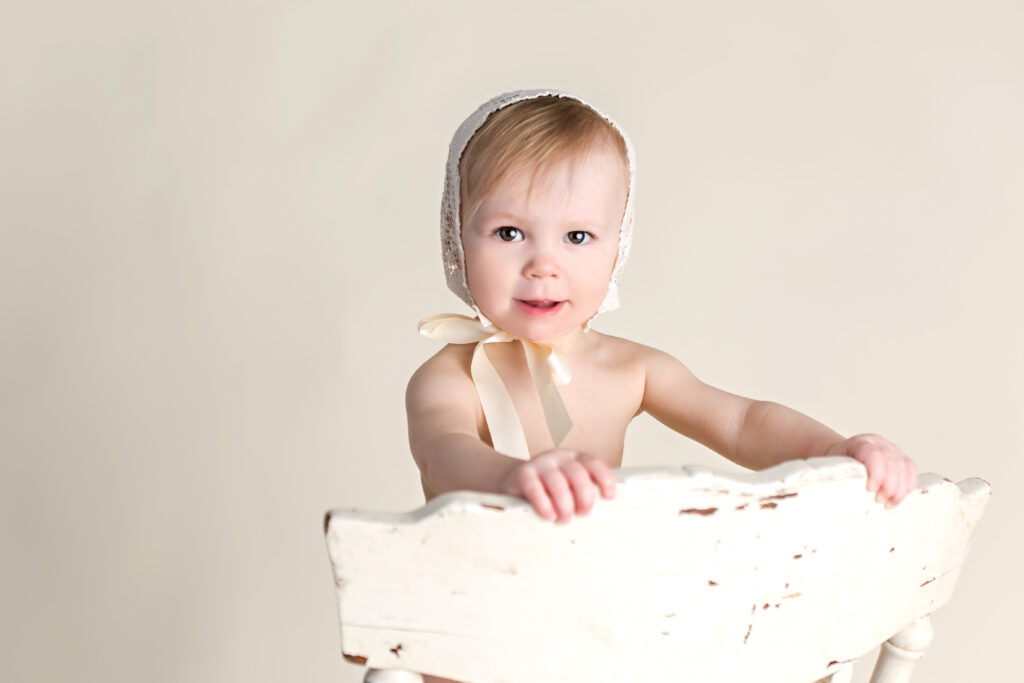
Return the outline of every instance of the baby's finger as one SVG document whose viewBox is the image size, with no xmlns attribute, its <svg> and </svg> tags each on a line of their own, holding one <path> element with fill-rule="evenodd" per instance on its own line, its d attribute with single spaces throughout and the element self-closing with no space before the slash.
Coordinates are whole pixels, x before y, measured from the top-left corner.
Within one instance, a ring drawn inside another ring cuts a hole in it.
<svg viewBox="0 0 1024 683">
<path fill-rule="evenodd" d="M 898 502 L 899 491 L 903 484 L 904 479 L 902 465 L 898 462 L 891 461 L 887 463 L 886 480 L 880 488 L 876 497 L 879 502 L 883 503 L 886 509 L 890 509 L 896 506 Z"/>
<path fill-rule="evenodd" d="M 533 507 L 539 516 L 550 521 L 555 519 L 555 514 L 546 488 L 535 470 L 529 468 L 519 475 L 518 487 L 522 495 Z"/>
<path fill-rule="evenodd" d="M 917 468 L 911 459 L 903 457 L 903 475 L 901 491 L 895 502 L 900 502 L 912 491 L 916 488 L 917 480 Z"/>
<path fill-rule="evenodd" d="M 891 473 L 890 476 L 893 482 L 892 488 L 893 492 L 886 503 L 886 508 L 892 508 L 899 504 L 906 494 L 906 484 L 907 480 L 906 465 L 906 460 L 901 457 L 891 458 L 888 464 Z"/>
<path fill-rule="evenodd" d="M 899 460 L 891 459 L 887 459 L 885 466 L 885 473 L 878 493 L 881 497 L 882 502 L 893 503 L 896 496 L 902 486 L 903 480 L 903 465 Z"/>
<path fill-rule="evenodd" d="M 566 477 L 560 469 L 555 469 L 541 474 L 541 478 L 557 514 L 557 521 L 561 523 L 567 522 L 571 518 L 575 505 Z"/>
<path fill-rule="evenodd" d="M 586 454 L 580 456 L 579 461 L 588 471 L 592 479 L 597 485 L 601 491 L 603 497 L 608 498 L 615 498 L 617 481 L 613 472 L 604 461 L 595 456 Z"/>
<path fill-rule="evenodd" d="M 878 493 L 884 480 L 885 470 L 885 460 L 883 454 L 876 448 L 872 446 L 867 446 L 857 452 L 856 459 L 865 465 L 867 472 L 867 489 L 873 493 Z"/>
<path fill-rule="evenodd" d="M 587 514 L 593 506 L 596 495 L 595 485 L 586 469 L 577 459 L 564 464 L 562 469 L 568 480 L 575 499 L 575 513 L 582 515 Z"/>
</svg>

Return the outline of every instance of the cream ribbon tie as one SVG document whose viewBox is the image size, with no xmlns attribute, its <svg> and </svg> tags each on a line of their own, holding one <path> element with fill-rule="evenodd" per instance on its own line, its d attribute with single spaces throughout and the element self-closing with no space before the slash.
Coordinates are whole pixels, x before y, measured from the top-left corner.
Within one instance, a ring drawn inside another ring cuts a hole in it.
<svg viewBox="0 0 1024 683">
<path fill-rule="evenodd" d="M 568 361 L 563 353 L 547 345 L 515 337 L 503 330 L 492 326 L 484 326 L 478 319 L 456 314 L 441 314 L 426 318 L 419 323 L 419 332 L 430 339 L 456 344 L 475 343 L 471 366 L 471 376 L 476 387 L 490 432 L 493 445 L 498 452 L 525 460 L 531 459 L 519 417 L 506 387 L 484 350 L 486 343 L 520 341 L 524 349 L 530 372 L 539 395 L 550 434 L 555 445 L 559 445 L 573 425 L 557 388 L 571 382 L 571 372 Z"/>
</svg>

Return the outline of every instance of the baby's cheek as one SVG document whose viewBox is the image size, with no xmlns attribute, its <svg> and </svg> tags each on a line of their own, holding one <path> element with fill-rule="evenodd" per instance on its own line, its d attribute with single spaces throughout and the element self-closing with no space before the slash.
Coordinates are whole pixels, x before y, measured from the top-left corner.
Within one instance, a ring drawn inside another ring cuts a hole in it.
<svg viewBox="0 0 1024 683">
<path fill-rule="evenodd" d="M 467 283 L 471 294 L 476 301 L 491 296 L 497 284 L 495 274 L 496 264 L 484 254 L 476 253 L 471 255 L 467 253 L 466 266 Z"/>
</svg>

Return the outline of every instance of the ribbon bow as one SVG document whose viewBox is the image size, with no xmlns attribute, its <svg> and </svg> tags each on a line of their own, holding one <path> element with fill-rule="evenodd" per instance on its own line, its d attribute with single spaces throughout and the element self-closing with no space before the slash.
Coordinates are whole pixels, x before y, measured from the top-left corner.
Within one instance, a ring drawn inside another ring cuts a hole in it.
<svg viewBox="0 0 1024 683">
<path fill-rule="evenodd" d="M 518 339 L 505 331 L 492 326 L 485 326 L 477 319 L 457 314 L 441 314 L 426 318 L 419 323 L 419 332 L 428 338 L 454 344 L 476 343 L 471 363 L 471 376 L 477 389 L 494 448 L 501 453 L 529 461 L 530 456 L 522 426 L 507 388 L 484 351 L 484 345 L 488 343 L 514 341 Z M 573 425 L 557 389 L 571 382 L 571 372 L 564 354 L 550 346 L 519 338 L 523 346 L 532 378 L 539 394 L 549 431 L 555 444 L 559 445 Z"/>
</svg>

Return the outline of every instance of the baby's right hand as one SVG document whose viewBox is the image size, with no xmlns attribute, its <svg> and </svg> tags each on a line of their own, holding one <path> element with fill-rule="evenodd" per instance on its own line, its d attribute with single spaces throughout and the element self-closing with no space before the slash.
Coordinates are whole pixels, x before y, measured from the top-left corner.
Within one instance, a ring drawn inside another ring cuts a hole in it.
<svg viewBox="0 0 1024 683">
<path fill-rule="evenodd" d="M 616 480 L 607 464 L 595 456 L 565 449 L 555 449 L 541 454 L 518 466 L 506 477 L 501 486 L 503 493 L 522 497 L 529 501 L 539 515 L 544 519 L 567 523 L 574 513 L 581 515 L 587 514 L 594 504 L 598 489 L 605 498 L 613 498 L 615 494 Z"/>
</svg>

